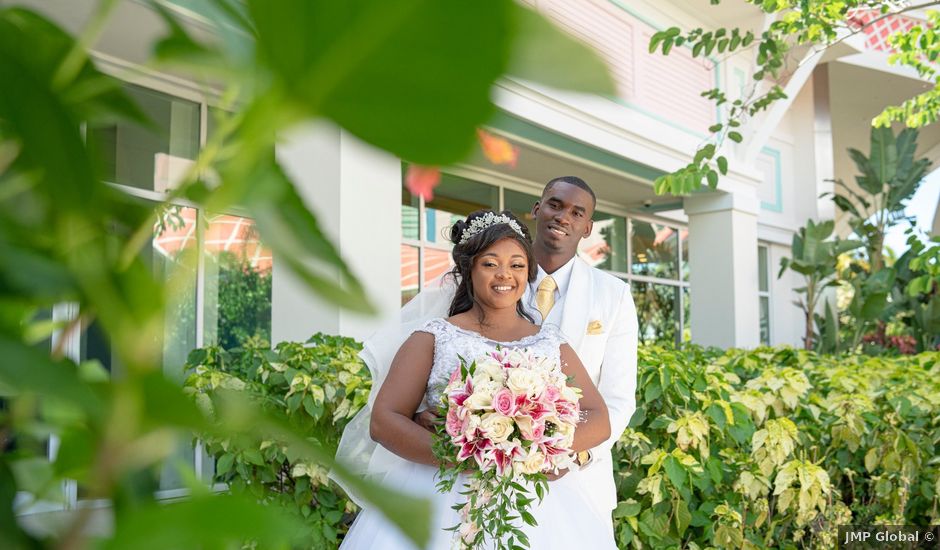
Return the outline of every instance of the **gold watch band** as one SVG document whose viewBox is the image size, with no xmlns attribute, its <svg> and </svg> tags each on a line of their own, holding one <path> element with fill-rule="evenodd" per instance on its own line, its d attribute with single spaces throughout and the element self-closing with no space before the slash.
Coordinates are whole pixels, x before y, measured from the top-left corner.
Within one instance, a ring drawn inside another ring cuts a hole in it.
<svg viewBox="0 0 940 550">
<path fill-rule="evenodd" d="M 577 452 L 576 456 L 576 460 L 579 465 L 581 469 L 585 468 L 593 459 L 592 453 L 588 450 Z"/>
</svg>

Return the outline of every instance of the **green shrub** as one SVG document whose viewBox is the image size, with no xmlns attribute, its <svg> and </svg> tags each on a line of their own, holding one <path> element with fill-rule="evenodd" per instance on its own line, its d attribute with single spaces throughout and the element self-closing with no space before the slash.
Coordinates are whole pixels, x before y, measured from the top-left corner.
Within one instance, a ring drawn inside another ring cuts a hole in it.
<svg viewBox="0 0 940 550">
<path fill-rule="evenodd" d="M 719 351 L 690 346 L 683 350 L 641 345 L 636 414 L 614 450 L 619 504 L 613 515 L 620 548 L 834 548 L 834 526 L 841 524 L 925 524 L 939 522 L 940 457 L 940 352 L 902 357 L 826 356 L 788 348 Z M 197 350 L 190 356 L 188 389 L 208 411 L 219 388 L 245 391 L 272 410 L 282 410 L 295 424 L 332 451 L 347 421 L 365 404 L 371 384 L 367 370 L 356 355 L 361 346 L 350 339 L 317 334 L 309 344 L 282 343 L 275 349 Z M 265 501 L 289 501 L 309 527 L 297 546 L 336 548 L 356 509 L 320 467 L 294 462 L 276 441 L 257 441 L 248 437 L 204 441 L 217 462 L 216 479 Z"/>
<path fill-rule="evenodd" d="M 835 527 L 841 524 L 930 524 L 938 521 L 940 426 L 940 353 L 927 353 L 907 358 L 827 356 L 785 348 L 764 348 L 753 351 L 679 351 L 657 347 L 641 347 L 637 411 L 615 450 L 619 504 L 614 516 L 619 547 L 817 548 L 835 547 Z"/>
<path fill-rule="evenodd" d="M 215 400 L 223 390 L 245 392 L 267 410 L 285 415 L 293 426 L 333 453 L 346 422 L 366 403 L 371 385 L 368 370 L 357 355 L 362 345 L 349 338 L 316 334 L 305 344 L 284 342 L 272 350 L 262 347 L 246 347 L 227 351 L 217 347 L 194 350 L 188 357 L 186 391 L 192 394 L 202 409 L 212 415 Z M 258 439 L 254 433 L 224 439 L 202 438 L 206 450 L 215 460 L 215 481 L 228 484 L 233 491 L 246 492 L 267 503 L 278 503 L 302 516 L 307 529 L 298 536 L 296 548 L 336 548 L 357 507 L 326 476 L 323 466 L 298 460 L 285 445 L 275 440 Z"/>
</svg>

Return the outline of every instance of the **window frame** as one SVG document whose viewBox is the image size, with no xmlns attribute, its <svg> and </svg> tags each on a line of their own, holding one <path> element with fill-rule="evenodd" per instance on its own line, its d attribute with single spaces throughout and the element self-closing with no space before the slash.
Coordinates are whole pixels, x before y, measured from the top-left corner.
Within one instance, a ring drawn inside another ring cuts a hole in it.
<svg viewBox="0 0 940 550">
<path fill-rule="evenodd" d="M 219 107 L 221 93 L 216 90 L 199 87 L 193 83 L 166 74 L 158 73 L 113 57 L 93 52 L 92 57 L 101 71 L 125 84 L 165 94 L 173 98 L 196 103 L 199 109 L 199 129 L 198 144 L 200 153 L 205 147 L 208 139 L 209 109 Z M 205 346 L 205 311 L 206 269 L 204 247 L 206 230 L 202 222 L 210 213 L 186 198 L 177 198 L 167 201 L 167 193 L 130 186 L 110 181 L 103 181 L 104 184 L 130 196 L 155 203 L 190 208 L 196 211 L 196 245 L 199 250 L 197 257 L 195 295 L 195 349 Z M 90 499 L 78 498 L 78 481 L 67 479 L 62 482 L 63 502 L 36 501 L 15 513 L 19 515 L 67 511 L 85 508 L 108 508 L 112 503 L 106 499 Z M 60 345 L 64 356 L 76 362 L 81 360 L 81 332 L 72 331 L 67 333 L 62 329 L 57 329 L 51 336 L 51 350 Z M 203 443 L 197 440 L 194 446 L 193 466 L 195 478 L 207 485 L 213 481 L 204 475 L 206 457 Z M 81 315 L 77 303 L 67 302 L 53 306 L 53 319 L 66 324 Z M 154 497 L 158 500 L 171 500 L 189 496 L 190 490 L 184 487 L 155 490 Z M 51 434 L 47 442 L 47 460 L 55 460 L 61 441 L 59 435 Z M 244 207 L 232 206 L 221 212 L 211 212 L 212 215 L 227 215 L 251 218 Z M 226 490 L 226 485 L 217 483 L 210 488 L 216 491 Z M 31 498 L 28 494 L 19 491 L 17 499 Z M 84 122 L 81 129 L 83 137 L 87 131 Z"/>
<path fill-rule="evenodd" d="M 765 297 L 768 303 L 767 312 L 767 341 L 760 340 L 760 344 L 768 346 L 773 345 L 773 318 L 774 306 L 772 297 L 773 283 L 773 278 L 771 275 L 771 248 L 769 243 L 762 241 L 758 241 L 758 276 L 760 279 L 760 249 L 765 250 L 766 266 L 765 274 L 766 278 L 765 284 L 766 290 L 760 290 L 760 280 L 758 280 L 758 330 L 760 338 L 760 329 L 761 315 L 760 300 Z"/>
<path fill-rule="evenodd" d="M 683 246 L 688 246 L 687 239 L 682 239 L 680 231 L 684 230 L 688 231 L 688 225 L 669 219 L 634 213 L 605 201 L 599 201 L 595 211 L 625 219 L 625 237 L 626 243 L 627 272 L 603 270 L 630 284 L 634 281 L 660 285 L 665 285 L 677 288 L 678 327 L 675 344 L 679 347 L 684 343 L 683 335 L 688 327 L 685 311 L 691 287 L 689 277 L 684 276 L 682 265 L 682 256 Z M 676 255 L 674 259 L 677 270 L 677 279 L 668 279 L 638 274 L 634 274 L 632 265 L 633 251 L 632 234 L 634 221 L 669 227 L 677 231 L 677 240 Z M 499 201 L 498 210 L 505 210 L 505 191 L 509 190 L 538 197 L 543 185 L 520 178 L 510 176 L 483 168 L 465 165 L 460 165 L 443 170 L 443 172 L 497 188 Z M 418 279 L 419 291 L 424 288 L 426 283 L 424 275 L 425 248 L 450 252 L 452 247 L 426 241 L 426 219 L 425 200 L 418 196 L 418 239 L 400 238 L 400 244 L 418 248 Z"/>
</svg>

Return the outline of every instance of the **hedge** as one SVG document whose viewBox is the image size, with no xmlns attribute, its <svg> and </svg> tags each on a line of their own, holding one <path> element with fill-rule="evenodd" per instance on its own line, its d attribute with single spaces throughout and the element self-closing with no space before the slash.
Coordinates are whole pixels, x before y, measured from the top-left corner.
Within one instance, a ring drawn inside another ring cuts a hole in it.
<svg viewBox="0 0 940 550">
<path fill-rule="evenodd" d="M 720 351 L 688 346 L 682 350 L 653 346 L 640 346 L 636 414 L 614 450 L 619 503 L 613 515 L 620 548 L 835 548 L 835 526 L 847 524 L 940 524 L 940 352 L 901 357 L 825 356 L 789 348 Z M 219 389 L 243 391 L 284 414 L 322 444 L 334 449 L 344 426 L 366 401 L 371 384 L 367 370 L 356 355 L 361 346 L 353 339 L 317 334 L 306 344 L 282 343 L 275 348 L 201 349 L 190 354 L 186 387 L 208 413 Z M 298 537 L 297 547 L 336 548 L 357 510 L 319 465 L 295 461 L 278 442 L 232 438 L 221 441 L 206 438 L 204 447 L 216 459 L 216 480 L 267 502 L 279 502 L 303 517 L 308 529 Z"/>
</svg>

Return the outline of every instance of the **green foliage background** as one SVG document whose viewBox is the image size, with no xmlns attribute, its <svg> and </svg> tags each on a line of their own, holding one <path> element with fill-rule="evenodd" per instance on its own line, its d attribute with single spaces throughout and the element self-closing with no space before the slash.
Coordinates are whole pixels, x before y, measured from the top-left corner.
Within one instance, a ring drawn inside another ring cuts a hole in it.
<svg viewBox="0 0 940 550">
<path fill-rule="evenodd" d="M 614 450 L 619 504 L 613 515 L 620 548 L 835 548 L 834 534 L 837 524 L 925 524 L 940 523 L 940 352 L 901 357 L 827 356 L 789 348 L 763 348 L 752 351 L 640 346 L 636 414 Z M 274 351 L 250 348 L 229 353 L 214 347 L 191 354 L 187 388 L 207 411 L 221 388 L 236 389 L 285 414 L 333 449 L 347 421 L 366 401 L 370 385 L 367 370 L 355 354 L 360 346 L 349 339 L 315 335 L 307 345 L 283 343 Z M 246 438 L 210 439 L 208 447 L 218 461 L 217 479 L 264 501 L 281 500 L 291 503 L 321 547 L 335 549 L 353 517 L 354 507 L 320 468 L 292 457 L 275 441 Z"/>
<path fill-rule="evenodd" d="M 232 349 L 251 339 L 258 339 L 265 342 L 270 342 L 270 330 L 272 279 L 271 270 L 255 270 L 249 261 L 233 253 L 225 251 L 219 254 L 218 307 L 218 318 L 226 321 L 219 326 L 218 344 L 224 349 Z"/>
<path fill-rule="evenodd" d="M 362 345 L 348 338 L 316 334 L 307 343 L 282 343 L 273 350 L 264 345 L 254 347 L 249 344 L 229 352 L 219 347 L 194 350 L 189 358 L 186 389 L 203 411 L 212 416 L 218 405 L 218 398 L 227 391 L 242 392 L 272 414 L 283 414 L 296 430 L 311 437 L 329 453 L 334 454 L 344 426 L 366 402 L 371 386 L 368 370 L 357 355 Z M 201 433 L 206 449 L 216 460 L 215 480 L 229 485 L 234 493 L 248 495 L 265 504 L 274 504 L 294 513 L 305 527 L 295 534 L 294 545 L 298 548 L 337 547 L 340 533 L 345 532 L 355 505 L 327 479 L 327 468 L 292 451 L 286 440 L 249 433 L 222 437 Z"/>
</svg>

